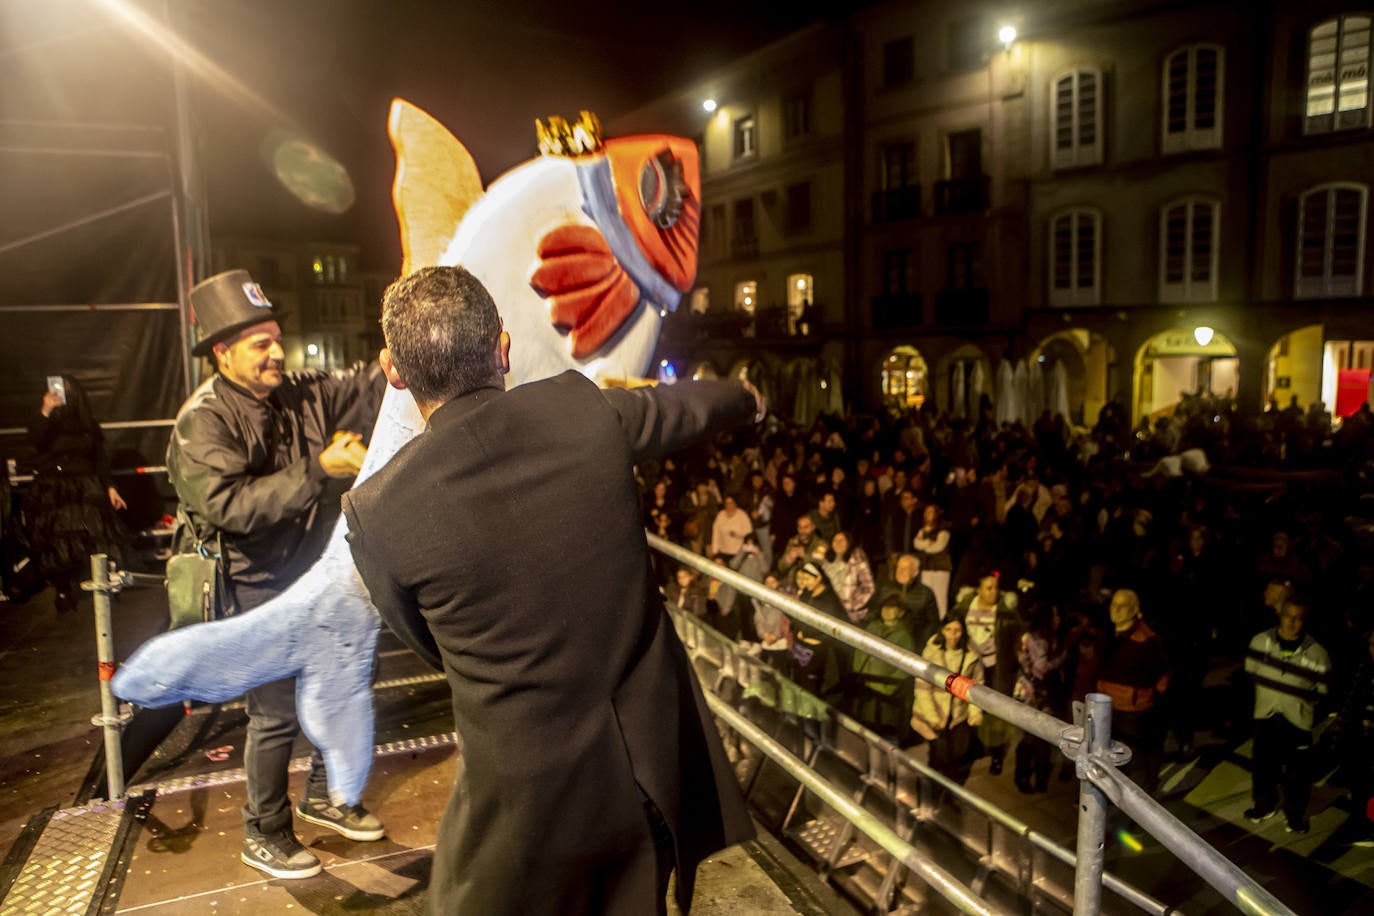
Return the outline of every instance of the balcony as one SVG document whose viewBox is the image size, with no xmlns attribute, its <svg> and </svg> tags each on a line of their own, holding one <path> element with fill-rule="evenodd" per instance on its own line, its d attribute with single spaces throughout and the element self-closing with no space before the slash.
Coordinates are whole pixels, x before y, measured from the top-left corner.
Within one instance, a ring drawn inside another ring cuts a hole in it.
<svg viewBox="0 0 1374 916">
<path fill-rule="evenodd" d="M 921 217 L 921 188 L 918 184 L 902 187 L 876 191 L 872 196 L 872 219 L 875 224 L 913 219 Z"/>
<path fill-rule="evenodd" d="M 756 236 L 734 238 L 731 240 L 730 253 L 731 258 L 741 260 L 754 259 L 758 257 L 758 240 Z"/>
<path fill-rule="evenodd" d="M 968 178 L 939 181 L 935 185 L 935 214 L 966 213 L 978 213 L 987 210 L 989 205 L 989 178 L 986 174 Z"/>
<path fill-rule="evenodd" d="M 899 292 L 874 295 L 872 302 L 872 315 L 874 329 L 885 330 L 917 326 L 923 323 L 922 304 L 922 295 L 918 292 Z"/>
<path fill-rule="evenodd" d="M 988 324 L 990 311 L 990 289 L 983 287 L 962 287 L 944 289 L 937 292 L 935 303 L 935 323 L 943 328 L 980 327 Z"/>
</svg>

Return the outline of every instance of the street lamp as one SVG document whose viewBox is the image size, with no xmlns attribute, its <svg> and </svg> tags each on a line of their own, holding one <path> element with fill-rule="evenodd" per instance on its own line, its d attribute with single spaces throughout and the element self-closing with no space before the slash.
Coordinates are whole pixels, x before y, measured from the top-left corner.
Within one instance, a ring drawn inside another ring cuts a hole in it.
<svg viewBox="0 0 1374 916">
<path fill-rule="evenodd" d="M 1205 326 L 1199 326 L 1194 329 L 1193 334 L 1195 340 L 1199 346 L 1206 347 L 1212 340 L 1214 336 L 1214 331 L 1211 327 Z"/>
<path fill-rule="evenodd" d="M 708 113 L 714 112 L 717 108 L 717 102 L 712 98 L 707 98 L 702 103 L 702 109 Z"/>
<path fill-rule="evenodd" d="M 1015 41 L 1017 37 L 1017 31 L 1015 27 L 1009 24 L 1001 27 L 998 33 L 998 38 L 1005 49 L 1009 49 Z"/>
</svg>

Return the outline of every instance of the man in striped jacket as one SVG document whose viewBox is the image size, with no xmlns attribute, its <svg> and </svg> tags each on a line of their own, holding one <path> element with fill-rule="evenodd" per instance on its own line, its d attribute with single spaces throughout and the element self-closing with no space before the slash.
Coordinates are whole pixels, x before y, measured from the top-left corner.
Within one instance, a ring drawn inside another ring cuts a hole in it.
<svg viewBox="0 0 1374 916">
<path fill-rule="evenodd" d="M 1280 785 L 1283 791 L 1283 805 L 1288 833 L 1307 833 L 1309 829 L 1306 813 L 1312 787 L 1310 756 L 1316 704 L 1327 695 L 1331 661 L 1325 649 L 1303 630 L 1309 609 L 1302 599 L 1290 596 L 1280 608 L 1278 626 L 1259 633 L 1251 640 L 1245 660 L 1246 673 L 1255 681 L 1255 730 L 1252 773 L 1252 807 L 1244 813 L 1248 820 L 1258 824 L 1277 812 Z"/>
</svg>

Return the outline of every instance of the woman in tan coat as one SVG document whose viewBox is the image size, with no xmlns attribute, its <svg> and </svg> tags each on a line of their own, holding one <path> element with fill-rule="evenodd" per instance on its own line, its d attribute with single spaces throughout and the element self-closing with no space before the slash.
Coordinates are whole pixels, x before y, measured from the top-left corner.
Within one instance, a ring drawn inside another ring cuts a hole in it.
<svg viewBox="0 0 1374 916">
<path fill-rule="evenodd" d="M 917 681 L 911 727 L 930 742 L 930 766 L 961 785 L 967 780 L 975 756 L 976 731 L 983 718 L 982 710 L 923 681 Z M 962 618 L 951 618 L 942 625 L 941 630 L 932 636 L 922 654 L 925 659 L 979 684 L 983 684 L 983 667 L 978 652 L 969 647 Z"/>
</svg>

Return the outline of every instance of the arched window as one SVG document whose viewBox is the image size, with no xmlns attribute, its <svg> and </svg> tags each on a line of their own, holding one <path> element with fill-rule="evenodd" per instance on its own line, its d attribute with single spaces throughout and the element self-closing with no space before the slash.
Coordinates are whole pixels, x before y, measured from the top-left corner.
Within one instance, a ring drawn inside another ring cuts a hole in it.
<svg viewBox="0 0 1374 916">
<path fill-rule="evenodd" d="M 1220 205 L 1216 200 L 1190 197 L 1173 202 L 1162 208 L 1160 218 L 1160 240 L 1159 295 L 1161 302 L 1212 302 L 1217 300 L 1217 287 Z"/>
<path fill-rule="evenodd" d="M 1369 127 L 1370 123 L 1369 68 L 1370 63 L 1371 17 L 1367 14 L 1337 16 L 1312 28 L 1308 36 L 1306 103 L 1304 133 L 1319 133 L 1345 129 Z"/>
<path fill-rule="evenodd" d="M 1061 213 L 1051 219 L 1049 235 L 1049 302 L 1053 307 L 1092 305 L 1099 305 L 1101 297 L 1101 214 L 1092 209 L 1076 209 Z"/>
<path fill-rule="evenodd" d="M 1299 200 L 1298 216 L 1295 294 L 1297 298 L 1314 298 L 1356 296 L 1361 294 L 1368 187 L 1362 184 L 1343 182 L 1318 186 L 1302 194 Z"/>
<path fill-rule="evenodd" d="M 1199 44 L 1177 49 L 1166 58 L 1163 69 L 1163 117 L 1162 150 L 1165 154 L 1192 150 L 1217 148 L 1221 146 L 1224 87 L 1224 48 L 1213 44 Z"/>
<path fill-rule="evenodd" d="M 1102 78 L 1100 70 L 1083 68 L 1061 75 L 1052 82 L 1050 112 L 1051 168 L 1062 168 L 1098 164 L 1103 161 L 1102 129 L 1103 125 Z"/>
</svg>

